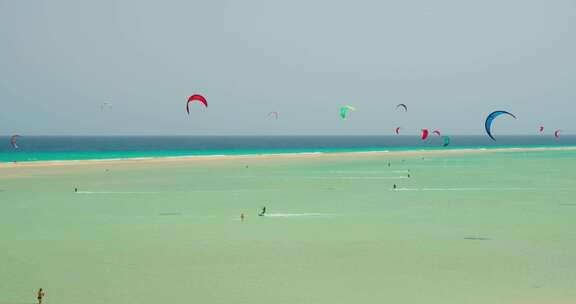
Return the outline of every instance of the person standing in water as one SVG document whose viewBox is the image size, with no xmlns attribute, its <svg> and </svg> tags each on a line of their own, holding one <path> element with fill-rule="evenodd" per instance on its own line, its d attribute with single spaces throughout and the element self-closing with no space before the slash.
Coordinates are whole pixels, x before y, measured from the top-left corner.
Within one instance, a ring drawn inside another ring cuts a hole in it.
<svg viewBox="0 0 576 304">
<path fill-rule="evenodd" d="M 264 216 L 266 212 L 266 207 L 264 206 L 259 214 L 259 216 Z"/>
<path fill-rule="evenodd" d="M 45 295 L 45 293 L 42 288 L 40 288 L 37 293 L 37 296 L 38 304 L 42 304 L 42 300 Z"/>
<path fill-rule="evenodd" d="M 244 213 L 241 213 L 240 217 L 242 222 L 243 220 L 244 222 L 245 217 Z"/>
</svg>

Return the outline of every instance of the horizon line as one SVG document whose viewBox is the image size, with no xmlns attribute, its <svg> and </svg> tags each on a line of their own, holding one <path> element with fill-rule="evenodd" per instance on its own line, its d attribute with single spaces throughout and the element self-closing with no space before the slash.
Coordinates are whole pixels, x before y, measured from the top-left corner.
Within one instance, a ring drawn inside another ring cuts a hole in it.
<svg viewBox="0 0 576 304">
<path fill-rule="evenodd" d="M 28 136 L 41 137 L 407 137 L 420 136 L 420 133 L 398 135 L 374 134 L 202 134 L 204 135 L 182 134 L 173 135 L 167 134 L 37 134 L 15 133 L 14 134 L 4 135 L 0 134 L 0 137 L 10 137 L 15 134 Z M 553 134 L 499 134 L 498 137 L 526 136 L 535 137 L 544 137 L 553 136 Z M 446 136 L 475 136 L 482 137 L 487 135 L 485 134 L 454 134 Z M 572 136 L 576 135 L 571 133 L 566 133 L 561 136 Z"/>
</svg>

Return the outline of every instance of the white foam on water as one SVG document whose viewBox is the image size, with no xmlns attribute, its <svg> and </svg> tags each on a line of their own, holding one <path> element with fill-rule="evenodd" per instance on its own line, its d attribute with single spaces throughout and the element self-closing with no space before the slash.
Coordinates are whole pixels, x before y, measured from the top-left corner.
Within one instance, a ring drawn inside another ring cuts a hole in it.
<svg viewBox="0 0 576 304">
<path fill-rule="evenodd" d="M 336 171 L 326 171 L 328 172 L 320 171 L 316 171 L 316 173 L 320 173 L 341 174 L 377 174 L 398 173 L 406 173 L 409 171 L 405 170 L 401 170 L 381 171 L 373 171 L 365 170 L 367 171 L 355 170 L 349 170 L 351 171 L 343 170 L 340 170 Z"/>
<path fill-rule="evenodd" d="M 298 217 L 331 217 L 335 215 L 333 214 L 319 213 L 267 213 L 262 217 L 274 217 L 279 218 Z"/>
<path fill-rule="evenodd" d="M 409 177 L 405 176 L 388 176 L 390 177 L 382 176 L 384 177 L 378 176 L 333 176 L 319 177 L 299 176 L 300 177 L 290 176 L 292 177 L 291 178 L 312 179 L 320 179 L 324 180 L 337 179 L 343 179 L 348 180 L 352 179 L 363 180 L 373 180 L 392 179 L 406 179 Z"/>
<path fill-rule="evenodd" d="M 160 213 L 157 215 L 164 216 L 178 216 L 183 214 L 179 212 L 162 212 L 164 213 Z"/>
<path fill-rule="evenodd" d="M 161 192 L 129 192 L 111 191 L 79 191 L 75 193 L 78 194 L 157 194 Z"/>
<path fill-rule="evenodd" d="M 297 179 L 320 179 L 324 180 L 335 179 L 405 179 L 409 177 L 405 176 L 336 176 L 332 175 L 322 176 L 296 176 L 286 175 L 284 176 L 264 176 L 267 178 L 281 178 L 290 179 L 288 178 Z M 258 178 L 261 176 L 239 176 L 235 178 Z"/>
<path fill-rule="evenodd" d="M 501 187 L 503 188 L 491 187 L 482 188 L 477 188 L 402 188 L 392 189 L 389 191 L 535 191 L 533 190 L 541 191 L 543 188 L 531 187 L 532 188 L 523 187 L 525 188 L 519 187 Z M 565 190 L 570 188 L 545 188 L 543 189 L 548 191 L 551 190 Z"/>
<path fill-rule="evenodd" d="M 209 189 L 203 189 L 189 190 L 183 192 L 205 193 L 236 193 L 257 192 L 264 192 L 275 191 L 279 190 L 275 188 L 273 189 L 234 189 L 230 190 L 220 189 L 222 190 L 214 189 L 215 190 Z"/>
</svg>

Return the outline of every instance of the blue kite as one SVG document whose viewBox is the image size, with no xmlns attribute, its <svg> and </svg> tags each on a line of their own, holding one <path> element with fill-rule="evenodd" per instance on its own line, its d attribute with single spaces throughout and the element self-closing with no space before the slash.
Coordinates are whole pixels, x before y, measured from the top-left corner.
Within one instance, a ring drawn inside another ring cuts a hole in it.
<svg viewBox="0 0 576 304">
<path fill-rule="evenodd" d="M 496 140 L 491 133 L 491 128 L 493 120 L 499 116 L 505 114 L 511 116 L 515 119 L 516 119 L 516 116 L 513 114 L 509 112 L 505 111 L 494 111 L 488 115 L 485 121 L 485 128 L 486 132 L 491 139 L 495 141 Z"/>
</svg>

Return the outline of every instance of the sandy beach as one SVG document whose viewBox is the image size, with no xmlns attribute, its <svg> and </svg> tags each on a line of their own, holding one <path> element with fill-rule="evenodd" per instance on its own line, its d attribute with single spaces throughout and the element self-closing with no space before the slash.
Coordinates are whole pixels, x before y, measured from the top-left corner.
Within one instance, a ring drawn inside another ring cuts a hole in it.
<svg viewBox="0 0 576 304">
<path fill-rule="evenodd" d="M 576 150 L 576 147 L 568 146 L 570 147 L 545 147 L 523 148 L 511 148 L 507 147 L 503 148 L 463 149 L 429 150 L 424 149 L 420 150 L 400 151 L 377 151 L 355 152 L 338 152 L 330 153 L 314 152 L 267 154 L 225 155 L 203 155 L 185 156 L 167 157 L 145 158 L 105 159 L 83 160 L 47 161 L 11 162 L 0 163 L 0 168 L 23 167 L 69 166 L 82 165 L 105 164 L 103 165 L 138 163 L 160 163 L 190 161 L 213 161 L 226 160 L 275 159 L 294 159 L 316 157 L 342 157 L 358 155 L 381 156 L 386 156 L 395 157 L 399 156 L 432 155 L 447 155 L 469 153 L 491 153 L 514 152 L 562 151 L 569 151 Z"/>
</svg>

